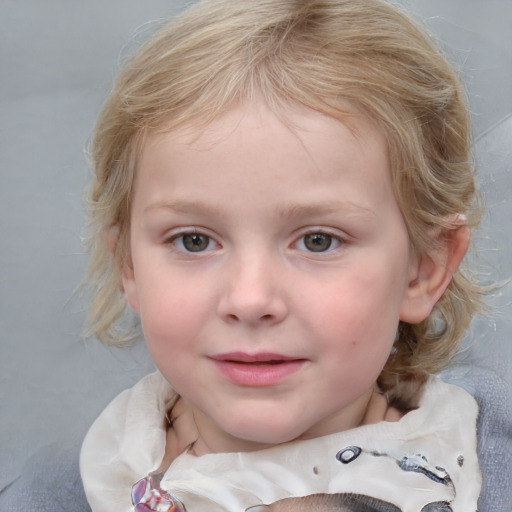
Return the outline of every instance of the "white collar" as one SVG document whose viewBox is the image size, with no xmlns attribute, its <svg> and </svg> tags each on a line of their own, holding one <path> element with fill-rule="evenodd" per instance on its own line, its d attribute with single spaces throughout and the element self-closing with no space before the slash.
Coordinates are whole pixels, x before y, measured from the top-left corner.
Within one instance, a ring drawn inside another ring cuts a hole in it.
<svg viewBox="0 0 512 512">
<path fill-rule="evenodd" d="M 417 512 L 427 503 L 434 501 L 450 503 L 454 512 L 475 510 L 480 487 L 480 476 L 476 454 L 476 403 L 465 391 L 432 378 L 427 386 L 418 409 L 407 414 L 398 422 L 369 425 L 307 441 L 299 441 L 256 452 L 215 454 L 198 457 L 185 453 L 177 458 L 163 477 L 161 487 L 173 493 L 185 505 L 188 512 L 244 512 L 247 508 L 263 503 L 269 504 L 283 499 L 321 493 L 348 493 L 364 495 L 393 504 L 400 510 Z M 118 396 L 102 414 L 91 428 L 84 442 L 81 458 L 81 469 L 87 496 L 94 512 L 131 511 L 131 487 L 138 480 L 158 468 L 165 448 L 165 415 L 168 404 L 176 395 L 159 373 L 154 373 L 141 380 L 137 385 Z M 348 447 L 359 447 L 362 453 L 351 462 L 343 464 L 335 456 Z M 449 475 L 450 483 L 444 484 L 435 481 L 432 475 L 443 476 L 443 470 Z"/>
</svg>

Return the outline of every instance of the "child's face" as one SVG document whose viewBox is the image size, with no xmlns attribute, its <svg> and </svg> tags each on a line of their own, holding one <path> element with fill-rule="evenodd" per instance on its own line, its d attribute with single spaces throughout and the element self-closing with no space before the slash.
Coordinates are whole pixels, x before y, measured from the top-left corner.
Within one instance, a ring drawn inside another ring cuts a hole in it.
<svg viewBox="0 0 512 512">
<path fill-rule="evenodd" d="M 361 420 L 375 382 L 390 353 L 415 268 L 405 224 L 393 194 L 385 138 L 364 118 L 356 119 L 357 134 L 332 118 L 297 107 L 287 113 L 290 123 L 284 124 L 258 101 L 227 113 L 204 130 L 190 128 L 150 138 L 143 152 L 135 186 L 132 211 L 131 252 L 133 267 L 124 268 L 123 284 L 131 306 L 140 313 L 147 344 L 158 369 L 192 408 L 199 429 L 215 451 L 249 450 L 302 437 L 313 437 L 356 426 Z"/>
</svg>

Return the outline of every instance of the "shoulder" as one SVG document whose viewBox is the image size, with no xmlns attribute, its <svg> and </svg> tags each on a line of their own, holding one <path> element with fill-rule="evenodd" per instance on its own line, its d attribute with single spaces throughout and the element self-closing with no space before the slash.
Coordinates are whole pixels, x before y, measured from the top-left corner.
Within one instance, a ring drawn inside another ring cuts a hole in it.
<svg viewBox="0 0 512 512">
<path fill-rule="evenodd" d="M 443 451 L 450 452 L 454 450 L 476 454 L 476 440 L 478 409 L 475 399 L 465 390 L 457 386 L 445 383 L 438 377 L 432 376 L 426 384 L 419 402 L 418 408 L 407 413 L 399 421 L 395 434 L 402 439 L 415 439 L 421 443 L 431 443 L 439 452 Z"/>
<path fill-rule="evenodd" d="M 478 408 L 476 401 L 467 391 L 457 386 L 445 383 L 439 377 L 432 377 L 427 384 L 418 409 L 406 415 L 404 421 L 409 416 L 416 424 L 421 435 L 417 437 L 418 444 L 421 448 L 420 452 L 429 455 L 429 459 L 447 470 L 457 491 L 457 496 L 454 503 L 458 506 L 453 510 L 471 510 L 479 497 L 481 485 L 481 473 L 478 460 L 477 437 L 477 430 Z"/>
<path fill-rule="evenodd" d="M 427 383 L 419 404 L 419 412 L 434 420 L 441 421 L 440 425 L 444 424 L 443 417 L 446 420 L 452 419 L 455 424 L 463 426 L 471 431 L 476 432 L 476 424 L 478 413 L 478 406 L 476 401 L 472 395 L 458 386 L 446 383 L 438 377 L 432 376 Z"/>
<path fill-rule="evenodd" d="M 119 504 L 118 510 L 133 510 L 130 498 L 132 485 L 143 476 L 154 470 L 159 466 L 165 449 L 167 424 L 166 413 L 168 405 L 177 395 L 158 372 L 146 376 L 133 387 L 120 393 L 104 410 L 90 428 L 84 440 L 80 456 L 80 470 L 87 498 L 94 512 L 110 511 L 114 501 Z"/>
<path fill-rule="evenodd" d="M 10 484 L 0 489 L 0 511 L 5 512 L 17 512 L 21 510 L 44 512 L 91 512 L 86 500 L 78 472 L 78 451 L 79 443 L 73 438 L 60 441 L 41 448 L 26 462 L 19 476 Z"/>
</svg>

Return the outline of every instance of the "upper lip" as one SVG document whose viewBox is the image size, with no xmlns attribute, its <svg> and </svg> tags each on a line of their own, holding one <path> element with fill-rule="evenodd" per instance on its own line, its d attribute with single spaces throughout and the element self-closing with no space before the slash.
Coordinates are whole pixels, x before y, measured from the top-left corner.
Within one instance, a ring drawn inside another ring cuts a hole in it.
<svg viewBox="0 0 512 512">
<path fill-rule="evenodd" d="M 303 360 L 303 358 L 268 352 L 251 354 L 243 352 L 230 352 L 226 353 L 216 354 L 210 357 L 212 359 L 216 361 L 226 362 L 249 363 L 281 362 Z"/>
</svg>

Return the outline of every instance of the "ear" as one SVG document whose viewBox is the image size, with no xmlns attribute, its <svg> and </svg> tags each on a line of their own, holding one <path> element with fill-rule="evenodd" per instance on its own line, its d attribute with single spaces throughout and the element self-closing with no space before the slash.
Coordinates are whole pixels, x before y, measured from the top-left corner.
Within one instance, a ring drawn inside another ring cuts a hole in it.
<svg viewBox="0 0 512 512">
<path fill-rule="evenodd" d="M 128 255 L 123 257 L 119 257 L 121 277 L 121 288 L 127 300 L 131 307 L 135 312 L 139 312 L 139 304 L 133 267 L 131 259 Z M 119 238 L 119 228 L 116 226 L 111 226 L 106 233 L 106 242 L 108 249 L 114 258 L 115 261 L 118 257 L 117 253 Z"/>
<path fill-rule="evenodd" d="M 136 313 L 140 313 L 140 308 L 138 296 L 137 289 L 135 274 L 132 262 L 129 256 L 122 263 L 121 273 L 122 287 L 127 301 L 131 307 Z"/>
<path fill-rule="evenodd" d="M 467 251 L 470 239 L 470 229 L 465 225 L 460 225 L 462 216 L 458 216 L 448 229 L 440 229 L 435 236 L 432 244 L 434 248 L 425 255 L 417 258 L 412 264 L 410 278 L 400 313 L 400 320 L 407 323 L 414 324 L 424 321 L 430 314 L 435 305 L 445 292 Z"/>
</svg>

